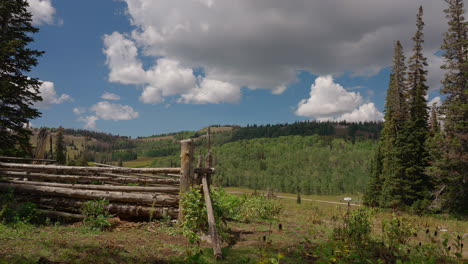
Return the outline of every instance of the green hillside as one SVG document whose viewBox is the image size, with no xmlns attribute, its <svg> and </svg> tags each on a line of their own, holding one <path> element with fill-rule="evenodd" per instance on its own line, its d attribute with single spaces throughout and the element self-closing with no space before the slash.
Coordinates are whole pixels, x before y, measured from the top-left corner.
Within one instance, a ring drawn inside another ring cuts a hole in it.
<svg viewBox="0 0 468 264">
<path fill-rule="evenodd" d="M 353 143 L 342 139 L 329 139 L 316 135 L 311 136 L 290 136 L 274 138 L 266 138 L 236 141 L 215 148 L 214 153 L 217 163 L 214 181 L 224 186 L 236 186 L 263 189 L 270 187 L 283 192 L 328 195 L 363 192 L 368 180 L 368 169 L 376 144 L 373 140 L 364 140 Z"/>
</svg>

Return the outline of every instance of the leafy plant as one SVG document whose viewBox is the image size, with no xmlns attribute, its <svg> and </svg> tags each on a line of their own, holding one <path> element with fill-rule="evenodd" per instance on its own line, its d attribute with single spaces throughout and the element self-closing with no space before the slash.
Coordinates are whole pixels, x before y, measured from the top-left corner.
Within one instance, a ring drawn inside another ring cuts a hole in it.
<svg viewBox="0 0 468 264">
<path fill-rule="evenodd" d="M 398 244 L 407 244 L 411 237 L 415 232 L 415 230 L 409 221 L 403 217 L 397 216 L 393 214 L 392 218 L 388 220 L 384 220 L 382 224 L 383 234 L 389 246 L 392 247 Z"/>
<path fill-rule="evenodd" d="M 9 189 L 0 196 L 0 221 L 16 226 L 23 224 L 32 223 L 38 223 L 40 219 L 40 214 L 37 209 L 37 205 L 33 203 L 29 202 L 19 202 L 14 199 L 13 190 Z"/>
<path fill-rule="evenodd" d="M 370 235 L 372 230 L 372 226 L 371 217 L 372 213 L 369 209 L 365 208 L 350 211 L 349 215 L 345 216 L 343 225 L 337 228 L 335 228 L 333 233 L 335 238 L 342 240 L 357 248 L 363 246 L 370 241 Z"/>
<path fill-rule="evenodd" d="M 85 203 L 81 209 L 82 214 L 85 216 L 83 223 L 91 229 L 96 230 L 102 231 L 110 228 L 111 226 L 109 219 L 111 216 L 105 207 L 109 204 L 109 201 L 103 199 L 101 200 L 89 201 L 85 202 Z"/>
</svg>

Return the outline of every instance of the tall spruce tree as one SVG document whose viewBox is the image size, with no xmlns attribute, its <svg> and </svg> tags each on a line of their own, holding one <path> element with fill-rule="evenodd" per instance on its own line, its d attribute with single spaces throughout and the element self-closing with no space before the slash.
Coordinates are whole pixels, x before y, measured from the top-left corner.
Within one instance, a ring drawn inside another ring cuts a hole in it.
<svg viewBox="0 0 468 264">
<path fill-rule="evenodd" d="M 405 180 L 411 185 L 407 192 L 402 195 L 404 205 L 411 205 L 416 201 L 429 198 L 431 188 L 429 178 L 425 172 L 428 165 L 428 152 L 426 148 L 426 143 L 428 136 L 428 110 L 426 98 L 428 87 L 426 84 L 427 68 L 427 60 L 423 54 L 423 48 L 424 36 L 423 31 L 424 25 L 423 18 L 423 9 L 420 5 L 417 17 L 417 29 L 415 34 L 412 38 L 414 42 L 413 53 L 409 60 L 408 81 L 408 117 L 402 130 L 401 137 L 404 156 L 401 161 L 405 169 L 404 174 Z"/>
<path fill-rule="evenodd" d="M 25 155 L 31 152 L 31 147 L 29 142 L 30 130 L 24 126 L 29 122 L 29 120 L 40 116 L 39 112 L 31 107 L 34 102 L 42 100 L 39 94 L 40 80 L 26 75 L 32 67 L 37 65 L 37 58 L 43 54 L 43 52 L 29 48 L 28 44 L 33 41 L 30 33 L 35 33 L 39 30 L 31 25 L 32 17 L 31 13 L 27 10 L 28 4 L 26 0 L 9 0 L 7 1 L 0 1 L 0 155 Z"/>
<path fill-rule="evenodd" d="M 433 171 L 439 183 L 440 190 L 444 190 L 442 194 L 444 201 L 443 207 L 454 213 L 468 214 L 468 142 L 468 39 L 467 41 L 468 24 L 465 20 L 464 13 L 465 13 L 463 0 L 444 0 L 448 4 L 448 8 L 444 10 L 448 19 L 449 30 L 444 34 L 444 41 L 441 49 L 443 50 L 444 64 L 441 68 L 446 70 L 444 78 L 442 82 L 444 88 L 440 91 L 447 96 L 441 107 L 444 122 L 443 127 L 445 139 L 439 146 L 442 150 L 442 156 L 435 162 L 436 169 Z"/>
<path fill-rule="evenodd" d="M 379 197 L 379 205 L 385 207 L 400 207 L 404 202 L 404 194 L 410 191 L 410 186 L 405 176 L 405 169 L 403 165 L 405 146 L 404 133 L 403 132 L 405 120 L 408 116 L 407 98 L 408 94 L 407 87 L 405 57 L 403 53 L 403 48 L 399 40 L 395 44 L 392 71 L 390 79 L 390 84 L 387 93 L 385 109 L 385 118 L 384 127 L 382 131 L 381 144 L 382 170 L 380 177 L 382 183 L 381 194 Z"/>
</svg>

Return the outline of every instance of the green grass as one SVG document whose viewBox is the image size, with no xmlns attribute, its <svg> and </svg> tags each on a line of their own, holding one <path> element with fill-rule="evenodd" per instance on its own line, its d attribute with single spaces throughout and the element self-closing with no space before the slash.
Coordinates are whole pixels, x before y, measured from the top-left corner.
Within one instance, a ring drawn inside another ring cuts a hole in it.
<svg viewBox="0 0 468 264">
<path fill-rule="evenodd" d="M 327 243 L 330 239 L 333 228 L 340 226 L 348 209 L 346 205 L 341 205 L 303 200 L 301 204 L 297 204 L 295 199 L 278 199 L 285 209 L 276 222 L 244 223 L 230 222 L 236 242 L 230 246 L 223 244 L 224 261 L 214 262 L 211 245 L 205 242 L 201 243 L 202 253 L 197 257 L 188 258 L 187 251 L 190 246 L 178 227 L 168 227 L 162 222 L 138 223 L 119 222 L 111 231 L 99 232 L 90 231 L 78 225 L 61 225 L 43 226 L 21 225 L 16 228 L 0 223 L 0 263 L 37 263 L 40 258 L 63 263 L 186 263 L 190 260 L 198 259 L 196 263 L 274 263 L 273 260 L 280 258 L 280 263 L 312 263 L 309 253 L 313 252 L 317 245 Z M 434 245 L 440 245 L 445 237 L 462 233 L 468 231 L 468 222 L 454 219 L 447 216 L 420 216 L 401 214 L 415 226 L 418 237 L 411 238 L 410 243 L 431 243 L 430 239 L 435 240 Z M 392 217 L 391 211 L 376 211 L 373 219 L 374 225 L 372 236 L 377 238 L 381 237 L 381 222 Z M 304 195 L 303 198 L 331 201 L 340 201 L 344 197 Z M 448 232 L 440 232 L 438 237 L 426 237 L 425 232 L 428 228 L 432 232 L 441 226 L 447 227 Z M 227 191 L 252 192 L 252 190 L 228 187 Z M 295 197 L 295 194 L 280 194 L 278 195 Z M 465 249 L 464 258 L 468 257 Z M 279 223 L 283 228 L 279 231 Z M 354 210 L 359 207 L 350 207 Z"/>
</svg>

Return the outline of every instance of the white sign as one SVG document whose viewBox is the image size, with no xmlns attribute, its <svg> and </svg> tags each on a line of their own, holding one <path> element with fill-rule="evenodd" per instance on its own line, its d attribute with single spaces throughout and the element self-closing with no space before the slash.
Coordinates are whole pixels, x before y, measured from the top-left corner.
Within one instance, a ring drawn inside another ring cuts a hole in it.
<svg viewBox="0 0 468 264">
<path fill-rule="evenodd" d="M 350 197 L 346 197 L 345 196 L 344 201 L 349 201 L 347 202 L 352 201 L 352 198 Z"/>
</svg>

